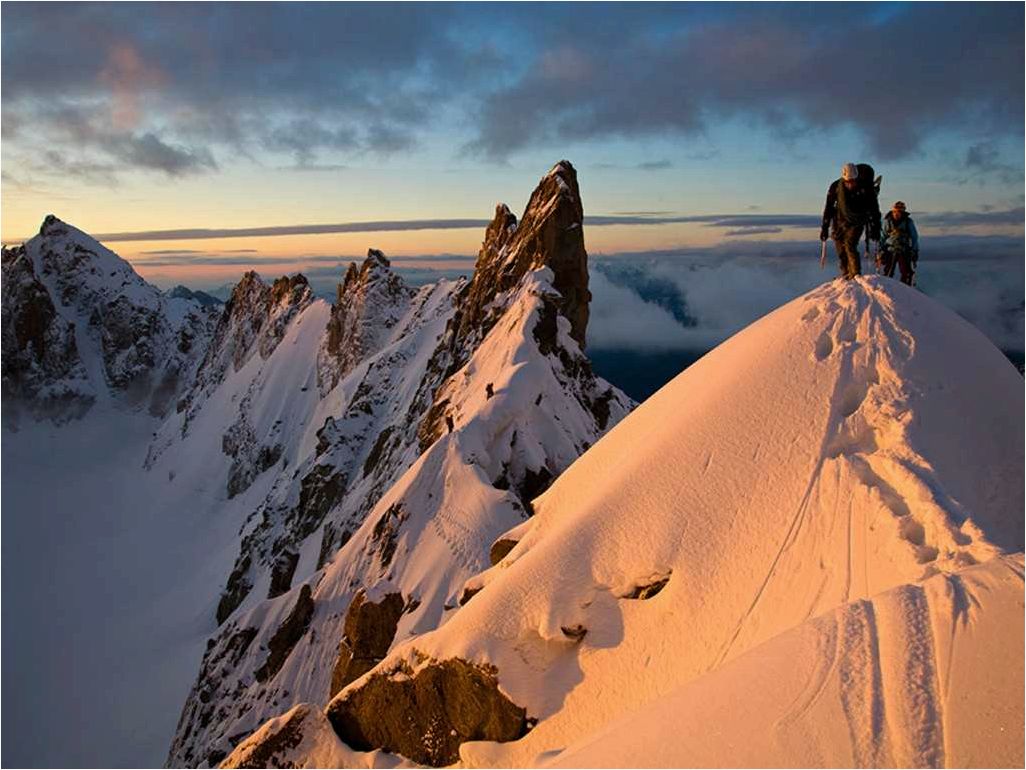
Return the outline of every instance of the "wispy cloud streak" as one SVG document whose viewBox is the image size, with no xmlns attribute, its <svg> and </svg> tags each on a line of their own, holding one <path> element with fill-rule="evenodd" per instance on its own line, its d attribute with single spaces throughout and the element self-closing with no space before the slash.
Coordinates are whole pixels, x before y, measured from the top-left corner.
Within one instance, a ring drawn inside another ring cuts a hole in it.
<svg viewBox="0 0 1026 770">
<path fill-rule="evenodd" d="M 467 229 L 484 229 L 490 222 L 484 219 L 423 219 L 419 220 L 390 220 L 359 222 L 214 229 L 194 228 L 104 233 L 96 236 L 100 241 L 111 242 L 217 239 L 243 237 L 264 237 L 345 233 Z M 698 224 L 713 228 L 731 228 L 727 235 L 746 235 L 779 232 L 784 228 L 810 228 L 820 226 L 819 215 L 787 214 L 720 214 L 679 216 L 671 215 L 625 214 L 585 216 L 585 225 L 591 227 L 614 226 L 645 226 L 679 224 Z M 1024 208 L 995 211 L 922 213 L 915 216 L 917 222 L 939 228 L 1022 225 L 1024 217 Z"/>
</svg>

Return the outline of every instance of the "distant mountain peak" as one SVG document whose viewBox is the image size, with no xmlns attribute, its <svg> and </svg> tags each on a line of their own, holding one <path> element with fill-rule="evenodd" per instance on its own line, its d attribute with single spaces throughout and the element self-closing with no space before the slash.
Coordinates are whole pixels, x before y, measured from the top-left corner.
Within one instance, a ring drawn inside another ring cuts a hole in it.
<svg viewBox="0 0 1026 770">
<path fill-rule="evenodd" d="M 41 224 L 39 231 L 39 235 L 44 237 L 50 235 L 61 234 L 67 231 L 67 225 L 54 214 L 47 214 Z"/>
<path fill-rule="evenodd" d="M 38 234 L 20 246 L 4 250 L 3 266 L 4 358 L 4 395 L 14 399 L 12 416 L 24 409 L 35 416 L 59 421 L 83 415 L 97 400 L 134 408 L 145 405 L 153 415 L 163 415 L 190 379 L 210 331 L 213 315 L 196 300 L 168 297 L 137 274 L 129 263 L 93 238 L 51 214 L 44 218 Z"/>
<path fill-rule="evenodd" d="M 377 249 L 369 248 L 367 254 L 367 260 L 369 260 L 377 263 L 384 267 L 390 267 L 390 261 L 386 258 L 385 253 Z"/>
<path fill-rule="evenodd" d="M 173 287 L 166 292 L 166 296 L 173 299 L 180 299 L 193 300 L 206 307 L 215 307 L 223 304 L 223 300 L 208 292 L 200 290 L 194 290 L 180 284 Z"/>
<path fill-rule="evenodd" d="M 326 337 L 318 355 L 318 381 L 322 393 L 327 393 L 363 359 L 380 348 L 388 337 L 390 331 L 404 314 L 415 293 L 390 266 L 390 262 L 382 251 L 371 248 L 361 266 L 351 263 L 342 281 L 337 287 L 336 300 L 332 307 Z"/>
</svg>

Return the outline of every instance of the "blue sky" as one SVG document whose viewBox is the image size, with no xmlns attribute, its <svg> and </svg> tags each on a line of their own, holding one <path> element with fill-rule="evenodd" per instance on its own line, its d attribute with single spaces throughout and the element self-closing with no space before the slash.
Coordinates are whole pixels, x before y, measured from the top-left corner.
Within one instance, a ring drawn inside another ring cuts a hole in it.
<svg viewBox="0 0 1026 770">
<path fill-rule="evenodd" d="M 555 161 L 568 157 L 578 169 L 586 213 L 608 222 L 588 227 L 587 244 L 594 256 L 723 248 L 748 253 L 760 244 L 816 243 L 815 222 L 827 186 L 846 160 L 871 162 L 884 177 L 883 202 L 904 198 L 937 254 L 1001 252 L 1022 272 L 1024 100 L 1023 5 L 1018 3 L 712 4 L 115 4 L 5 3 L 2 7 L 2 235 L 6 243 L 31 235 L 48 212 L 95 234 L 207 229 L 222 237 L 119 240 L 116 248 L 152 281 L 214 285 L 232 280 L 248 264 L 270 273 L 359 256 L 371 245 L 422 266 L 424 257 L 473 256 L 497 200 L 519 212 L 536 182 Z M 228 238 L 225 229 L 366 222 L 420 220 L 425 228 Z M 708 215 L 768 215 L 775 221 L 743 227 L 679 221 L 609 225 L 609 217 L 640 215 L 674 219 Z M 464 229 L 430 229 L 433 220 L 458 218 L 475 222 Z M 780 224 L 775 215 L 803 216 L 799 224 Z"/>
</svg>

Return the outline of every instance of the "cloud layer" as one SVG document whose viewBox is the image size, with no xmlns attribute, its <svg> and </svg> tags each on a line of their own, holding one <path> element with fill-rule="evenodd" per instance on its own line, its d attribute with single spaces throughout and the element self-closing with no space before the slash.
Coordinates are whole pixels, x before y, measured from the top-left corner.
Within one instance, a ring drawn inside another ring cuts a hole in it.
<svg viewBox="0 0 1026 770">
<path fill-rule="evenodd" d="M 5 4 L 3 8 L 2 83 L 4 94 L 3 130 L 14 160 L 34 174 L 64 174 L 104 183 L 129 170 L 173 178 L 213 172 L 229 161 L 270 153 L 289 158 L 296 168 L 318 168 L 322 157 L 386 155 L 414 148 L 432 127 L 461 132 L 453 144 L 497 161 L 551 141 L 665 137 L 702 137 L 723 121 L 736 119 L 772 131 L 790 144 L 817 129 L 856 130 L 880 160 L 905 157 L 934 135 L 957 131 L 972 139 L 959 163 L 960 181 L 1021 176 L 1021 166 L 1000 156 L 1000 141 L 1021 139 L 1023 128 L 1023 7 L 1019 4 L 843 4 L 817 5 L 677 5 L 559 4 L 525 7 L 513 5 L 261 4 L 153 4 Z M 658 156 L 631 165 L 654 173 L 674 167 L 672 161 Z M 54 41 L 41 56 L 40 41 Z"/>
<path fill-rule="evenodd" d="M 345 233 L 467 229 L 484 229 L 489 223 L 488 219 L 440 219 L 396 220 L 250 227 L 242 228 L 188 228 L 100 233 L 93 236 L 105 242 L 196 240 L 242 237 L 264 237 Z M 787 228 L 819 230 L 820 218 L 814 215 L 764 214 L 716 214 L 681 216 L 658 212 L 625 212 L 620 214 L 585 216 L 584 222 L 587 227 L 695 224 L 722 230 L 723 237 L 743 237 L 782 233 Z M 974 227 L 1001 227 L 1020 226 L 1024 218 L 1024 209 L 1019 207 L 1005 210 L 944 212 L 916 214 L 914 218 L 921 225 L 928 225 L 936 230 L 944 231 Z M 794 242 L 778 242 L 777 250 L 795 248 Z"/>
<path fill-rule="evenodd" d="M 592 267 L 592 319 L 589 329 L 589 345 L 594 348 L 624 348 L 636 350 L 709 349 L 777 307 L 836 275 L 833 254 L 824 271 L 810 253 L 801 258 L 781 253 L 771 256 L 729 255 L 726 247 L 714 253 L 683 253 L 611 258 L 597 261 Z M 982 252 L 963 243 L 962 249 L 940 247 L 924 252 L 917 278 L 918 288 L 964 316 L 1004 350 L 1023 351 L 1024 342 L 1023 262 L 1021 256 L 1021 239 L 1009 239 L 1003 254 Z"/>
</svg>

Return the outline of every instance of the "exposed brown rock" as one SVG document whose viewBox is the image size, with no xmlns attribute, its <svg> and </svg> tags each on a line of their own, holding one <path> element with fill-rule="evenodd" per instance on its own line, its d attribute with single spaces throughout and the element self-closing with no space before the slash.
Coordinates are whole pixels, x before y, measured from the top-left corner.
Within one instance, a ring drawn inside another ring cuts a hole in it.
<svg viewBox="0 0 1026 770">
<path fill-rule="evenodd" d="M 489 556 L 490 562 L 493 566 L 499 563 L 517 545 L 518 541 L 504 538 L 500 538 L 491 545 L 489 552 Z"/>
<path fill-rule="evenodd" d="M 307 731 L 307 724 L 314 715 L 312 707 L 308 704 L 301 704 L 282 717 L 278 725 L 258 738 L 254 736 L 242 742 L 219 766 L 226 768 L 295 768 L 291 754 L 302 743 Z"/>
<path fill-rule="evenodd" d="M 313 296 L 308 281 L 304 275 L 299 273 L 293 276 L 283 276 L 275 280 L 271 287 L 268 304 L 267 319 L 261 334 L 258 350 L 262 358 L 268 358 L 283 338 L 286 329 L 292 318 L 310 302 Z"/>
<path fill-rule="evenodd" d="M 637 586 L 624 598 L 645 600 L 653 597 L 659 593 L 669 582 L 671 575 L 667 575 L 649 583 Z"/>
<path fill-rule="evenodd" d="M 460 309 L 447 328 L 444 341 L 429 366 L 449 377 L 465 363 L 476 342 L 485 336 L 505 310 L 501 303 L 494 303 L 497 297 L 515 288 L 529 271 L 545 267 L 553 271 L 553 286 L 560 294 L 546 297 L 534 334 L 543 355 L 559 350 L 557 317 L 561 314 L 571 322 L 570 335 L 583 350 L 589 312 L 588 265 L 583 233 L 583 211 L 575 169 L 565 160 L 556 164 L 533 191 L 520 223 L 504 203 L 498 205 L 476 261 L 474 275 L 459 302 Z M 446 397 L 441 394 L 418 425 L 418 441 L 422 452 L 448 431 L 455 428 L 453 416 L 446 411 Z"/>
<path fill-rule="evenodd" d="M 15 403 L 23 403 L 39 416 L 50 416 L 58 420 L 62 417 L 76 417 L 88 410 L 95 397 L 84 389 L 67 386 L 62 394 L 51 386 L 55 382 L 81 380 L 86 376 L 77 346 L 74 325 L 59 315 L 49 293 L 39 279 L 24 246 L 2 249 L 2 350 L 3 356 L 2 379 L 2 394 L 5 401 L 4 424 L 16 425 Z"/>
<path fill-rule="evenodd" d="M 587 635 L 587 629 L 578 624 L 573 626 L 561 626 L 561 631 L 567 638 L 579 643 Z"/>
<path fill-rule="evenodd" d="M 339 654 L 333 671 L 329 697 L 333 697 L 336 693 L 371 669 L 385 657 L 394 638 L 399 620 L 404 611 L 405 603 L 401 593 L 396 592 L 387 594 L 377 603 L 368 600 L 365 592 L 361 590 L 354 598 L 347 612 L 344 624 L 344 634 L 339 647 Z"/>
<path fill-rule="evenodd" d="M 195 390 L 209 392 L 222 381 L 229 368 L 239 371 L 256 351 L 264 359 L 269 357 L 279 344 L 290 321 L 312 301 L 313 296 L 306 278 L 301 274 L 279 277 L 270 287 L 253 271 L 247 271 L 236 285 L 224 306 L 201 364 Z M 197 401 L 197 392 L 191 392 L 184 399 L 185 409 Z"/>
<path fill-rule="evenodd" d="M 352 531 L 350 529 L 327 522 L 322 529 L 322 539 L 318 554 L 317 569 L 321 568 L 328 562 L 329 558 L 348 542 L 352 535 Z"/>
<path fill-rule="evenodd" d="M 529 469 L 525 471 L 523 480 L 515 489 L 529 514 L 533 515 L 533 500 L 545 492 L 555 479 L 554 475 L 546 466 L 536 470 Z"/>
<path fill-rule="evenodd" d="M 458 600 L 458 605 L 463 606 L 473 598 L 478 593 L 482 590 L 483 586 L 470 587 L 466 586 L 463 590 Z"/>
<path fill-rule="evenodd" d="M 400 500 L 390 506 L 381 516 L 375 524 L 373 529 L 372 540 L 377 549 L 382 567 L 387 567 L 394 556 L 398 543 L 398 538 L 402 524 L 410 515 Z"/>
<path fill-rule="evenodd" d="M 398 678 L 382 673 L 372 674 L 361 687 L 345 691 L 329 704 L 327 714 L 338 736 L 352 748 L 365 751 L 377 748 L 404 756 L 418 763 L 438 767 L 449 765 L 459 760 L 459 747 L 463 742 L 480 740 L 505 742 L 521 738 L 527 730 L 526 712 L 500 692 L 494 667 L 474 665 L 458 658 L 426 665 L 414 674 L 408 671 Z"/>
<path fill-rule="evenodd" d="M 287 516 L 286 521 L 294 535 L 294 540 L 298 544 L 317 529 L 330 509 L 342 500 L 346 490 L 347 478 L 345 473 L 336 469 L 332 465 L 317 464 L 302 478 L 298 506 Z"/>
<path fill-rule="evenodd" d="M 113 387 L 127 390 L 140 378 L 147 377 L 157 364 L 156 341 L 165 320 L 157 310 L 137 305 L 126 296 L 120 296 L 93 309 L 89 323 L 99 330 L 103 360 L 108 382 Z"/>
<path fill-rule="evenodd" d="M 366 459 L 363 469 L 363 474 L 365 477 L 371 474 L 379 462 L 391 436 L 392 430 L 392 426 L 388 426 L 380 433 Z"/>
</svg>

